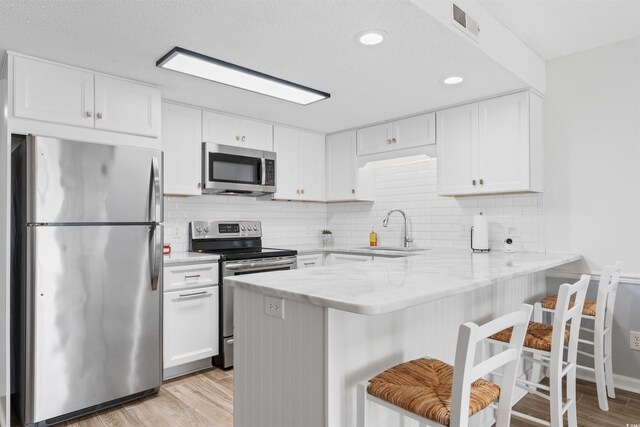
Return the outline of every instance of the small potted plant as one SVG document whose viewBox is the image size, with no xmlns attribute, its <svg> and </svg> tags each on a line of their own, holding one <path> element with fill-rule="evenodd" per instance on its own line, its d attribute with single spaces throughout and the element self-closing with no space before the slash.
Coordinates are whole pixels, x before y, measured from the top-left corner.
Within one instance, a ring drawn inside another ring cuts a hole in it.
<svg viewBox="0 0 640 427">
<path fill-rule="evenodd" d="M 324 247 L 328 246 L 331 240 L 332 234 L 331 230 L 325 229 L 324 228 L 321 232 L 323 245 Z"/>
</svg>

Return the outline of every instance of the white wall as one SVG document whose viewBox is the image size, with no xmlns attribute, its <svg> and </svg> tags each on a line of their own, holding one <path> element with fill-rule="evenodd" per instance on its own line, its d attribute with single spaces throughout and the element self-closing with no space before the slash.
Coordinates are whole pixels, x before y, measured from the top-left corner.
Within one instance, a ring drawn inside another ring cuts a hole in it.
<svg viewBox="0 0 640 427">
<path fill-rule="evenodd" d="M 398 209 L 405 211 L 409 219 L 409 228 L 414 241 L 412 245 L 427 248 L 469 248 L 470 242 L 469 229 L 474 215 L 482 212 L 488 217 L 490 232 L 490 247 L 494 250 L 503 250 L 504 230 L 506 226 L 514 227 L 518 234 L 514 239 L 520 251 L 544 251 L 544 198 L 542 194 L 528 194 L 454 198 L 438 196 L 436 186 L 437 159 L 430 159 L 425 156 L 415 156 L 406 158 L 375 162 L 374 173 L 375 189 L 373 198 L 376 203 L 349 203 L 329 204 L 327 210 L 327 224 L 334 234 L 335 246 L 350 247 L 367 245 L 372 226 L 379 235 L 379 246 L 403 246 L 403 221 L 401 215 L 394 213 L 390 219 L 388 228 L 382 228 L 382 222 L 388 211 Z"/>
<path fill-rule="evenodd" d="M 640 286 L 636 276 L 640 275 L 640 37 L 590 50 L 550 61 L 547 66 L 547 80 L 545 141 L 547 250 L 578 253 L 585 257 L 585 262 L 571 266 L 572 271 L 579 273 L 598 273 L 603 265 L 619 260 L 624 261 L 623 276 L 617 296 L 613 330 L 613 367 L 615 373 L 640 380 L 640 352 L 629 350 L 629 330 L 640 331 Z M 555 291 L 560 283 L 572 281 L 567 279 L 549 279 L 549 292 Z M 592 281 L 590 291 L 593 297 L 596 282 Z M 623 283 L 625 279 L 636 284 Z"/>
<path fill-rule="evenodd" d="M 545 99 L 545 142 L 547 249 L 551 251 L 581 253 L 585 258 L 587 264 L 580 267 L 584 271 L 598 272 L 603 265 L 619 259 L 625 262 L 625 274 L 640 274 L 640 37 L 549 61 L 547 68 L 547 95 Z"/>
</svg>

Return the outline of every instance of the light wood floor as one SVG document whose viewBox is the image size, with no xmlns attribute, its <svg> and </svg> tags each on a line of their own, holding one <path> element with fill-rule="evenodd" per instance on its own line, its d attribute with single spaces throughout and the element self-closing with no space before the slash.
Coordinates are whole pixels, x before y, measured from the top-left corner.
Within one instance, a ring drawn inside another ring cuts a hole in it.
<svg viewBox="0 0 640 427">
<path fill-rule="evenodd" d="M 164 383 L 158 395 L 115 407 L 98 413 L 68 422 L 65 425 L 79 427 L 136 426 L 171 427 L 192 426 L 231 427 L 233 423 L 233 371 L 223 371 L 214 368 Z M 640 395 L 620 390 L 616 390 L 617 399 L 609 399 L 610 410 L 606 413 L 599 410 L 595 387 L 594 383 L 578 380 L 577 395 L 578 426 L 584 427 L 624 427 L 628 424 L 640 424 Z M 548 420 L 548 402 L 542 398 L 530 394 L 515 406 L 515 410 Z M 539 425 L 523 421 L 513 417 L 511 427 L 526 427 Z"/>
</svg>

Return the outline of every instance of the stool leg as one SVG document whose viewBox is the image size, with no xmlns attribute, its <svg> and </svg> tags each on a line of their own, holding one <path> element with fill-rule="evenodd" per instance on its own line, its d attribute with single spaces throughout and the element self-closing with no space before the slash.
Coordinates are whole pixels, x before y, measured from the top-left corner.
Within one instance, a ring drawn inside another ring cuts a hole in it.
<svg viewBox="0 0 640 427">
<path fill-rule="evenodd" d="M 559 374 L 561 372 L 555 372 L 552 368 L 549 376 L 550 398 L 550 423 L 551 427 L 563 427 L 563 421 L 561 412 L 562 404 L 562 379 Z"/>
<path fill-rule="evenodd" d="M 612 363 L 612 346 L 611 327 L 610 327 L 604 338 L 605 343 L 605 354 L 608 358 L 605 363 L 605 373 L 608 395 L 610 398 L 615 399 L 615 390 L 613 378 Z"/>
<path fill-rule="evenodd" d="M 531 380 L 533 382 L 540 382 L 543 377 L 542 372 L 542 364 L 534 362 L 532 367 Z M 533 317 L 534 322 L 542 323 L 542 316 L 543 314 L 541 305 L 539 302 L 534 304 Z M 539 355 L 534 354 L 533 357 L 536 360 L 541 360 Z"/>
<path fill-rule="evenodd" d="M 366 384 L 361 383 L 356 386 L 357 396 L 357 427 L 366 427 L 366 405 L 367 401 L 366 396 L 367 391 L 366 390 Z"/>
<path fill-rule="evenodd" d="M 605 365 L 603 359 L 603 352 L 604 348 L 602 340 L 602 335 L 596 331 L 594 334 L 594 366 L 599 408 L 603 411 L 607 411 L 609 410 L 607 398 L 607 393 L 605 385 Z"/>
<path fill-rule="evenodd" d="M 577 427 L 577 407 L 576 396 L 577 396 L 576 389 L 576 368 L 575 366 L 567 372 L 567 379 L 566 386 L 567 400 L 571 399 L 573 403 L 567 410 L 568 419 L 568 423 L 569 427 Z"/>
</svg>

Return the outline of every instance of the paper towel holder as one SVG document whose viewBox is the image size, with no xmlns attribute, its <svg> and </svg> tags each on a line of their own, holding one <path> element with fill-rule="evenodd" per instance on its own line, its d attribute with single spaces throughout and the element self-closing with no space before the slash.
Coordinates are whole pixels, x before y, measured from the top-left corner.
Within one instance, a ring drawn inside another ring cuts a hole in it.
<svg viewBox="0 0 640 427">
<path fill-rule="evenodd" d="M 477 253 L 485 253 L 490 252 L 490 250 L 489 248 L 485 249 L 477 249 L 473 247 L 473 240 L 474 228 L 475 227 L 471 226 L 471 241 L 470 246 L 472 250 L 472 252 Z"/>
</svg>

